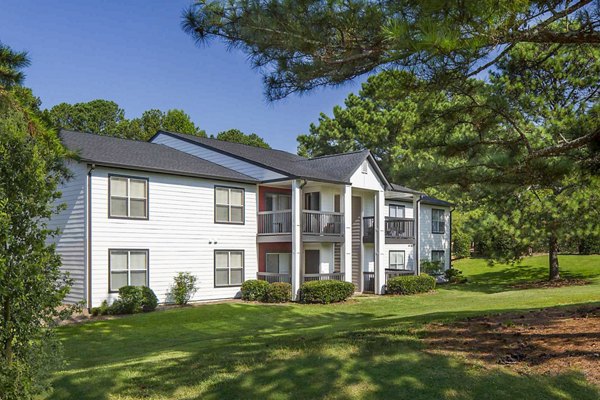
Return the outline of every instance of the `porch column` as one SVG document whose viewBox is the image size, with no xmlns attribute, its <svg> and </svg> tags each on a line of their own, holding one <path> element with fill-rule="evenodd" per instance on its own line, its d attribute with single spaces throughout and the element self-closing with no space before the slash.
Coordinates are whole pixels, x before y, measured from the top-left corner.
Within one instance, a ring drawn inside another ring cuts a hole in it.
<svg viewBox="0 0 600 400">
<path fill-rule="evenodd" d="M 414 230 L 414 247 L 413 252 L 415 260 L 415 273 L 420 276 L 420 251 L 421 253 L 420 244 L 420 203 L 418 195 L 413 195 L 413 208 Z"/>
<path fill-rule="evenodd" d="M 292 247 L 291 273 L 292 295 L 293 300 L 298 300 L 298 293 L 301 283 L 301 232 L 301 202 L 302 198 L 301 193 L 301 184 L 299 180 L 292 180 L 292 229 L 291 233 Z"/>
<path fill-rule="evenodd" d="M 345 185 L 343 195 L 343 209 L 342 209 L 344 221 L 343 252 L 343 264 L 344 280 L 347 282 L 352 282 L 352 185 Z"/>
<path fill-rule="evenodd" d="M 384 211 L 385 203 L 385 191 L 378 191 L 375 195 L 374 239 L 375 261 L 375 289 L 374 287 L 375 294 L 382 294 L 385 283 L 385 271 L 387 263 L 387 258 L 384 251 L 385 239 L 385 215 Z"/>
</svg>

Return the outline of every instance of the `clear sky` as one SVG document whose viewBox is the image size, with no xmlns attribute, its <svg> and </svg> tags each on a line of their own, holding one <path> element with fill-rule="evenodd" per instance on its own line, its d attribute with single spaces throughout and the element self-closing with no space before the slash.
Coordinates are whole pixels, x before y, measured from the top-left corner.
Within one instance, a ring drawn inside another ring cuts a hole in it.
<svg viewBox="0 0 600 400">
<path fill-rule="evenodd" d="M 144 110 L 152 108 L 162 109 L 179 108 L 185 110 L 199 127 L 212 134 L 231 128 L 261 135 L 274 148 L 296 151 L 296 135 L 308 132 L 309 123 L 317 121 L 320 111 L 330 115 L 335 104 L 342 104 L 348 93 L 358 91 L 360 84 L 356 82 L 338 88 L 321 89 L 304 96 L 295 96 L 273 103 L 267 103 L 264 96 L 261 75 L 251 67 L 244 54 L 237 51 L 228 51 L 223 44 L 215 41 L 209 46 L 198 47 L 180 28 L 182 10 L 190 4 L 191 0 L 82 1 L 0 0 L 0 40 L 14 49 L 28 51 L 33 64 L 26 71 L 25 86 L 31 87 L 47 109 L 61 102 L 75 103 L 98 99 L 113 100 L 125 110 L 128 118 L 138 117 Z"/>
</svg>

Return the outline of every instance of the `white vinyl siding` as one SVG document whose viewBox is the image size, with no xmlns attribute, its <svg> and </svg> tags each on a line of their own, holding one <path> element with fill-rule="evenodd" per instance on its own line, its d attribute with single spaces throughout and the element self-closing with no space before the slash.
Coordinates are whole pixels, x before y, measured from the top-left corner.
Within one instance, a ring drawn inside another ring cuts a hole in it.
<svg viewBox="0 0 600 400">
<path fill-rule="evenodd" d="M 93 172 L 92 185 L 93 218 L 92 223 L 92 306 L 98 306 L 105 299 L 111 302 L 119 296 L 109 293 L 108 249 L 149 249 L 149 270 L 148 285 L 155 293 L 161 303 L 170 301 L 170 289 L 178 272 L 188 272 L 197 277 L 198 290 L 191 301 L 212 300 L 231 298 L 239 295 L 239 287 L 214 287 L 214 250 L 243 249 L 245 254 L 244 280 L 256 277 L 257 267 L 256 244 L 256 185 L 233 182 L 229 185 L 245 189 L 245 224 L 214 224 L 214 188 L 224 182 L 206 179 L 101 167 L 97 167 Z M 149 220 L 108 218 L 108 173 L 135 176 L 149 177 Z"/>
<path fill-rule="evenodd" d="M 64 204 L 65 208 L 58 214 L 53 216 L 48 224 L 50 229 L 59 229 L 61 233 L 48 241 L 56 245 L 56 252 L 60 255 L 62 264 L 61 272 L 68 274 L 72 281 L 71 289 L 64 300 L 68 303 L 75 303 L 86 299 L 86 285 L 86 231 L 87 195 L 87 166 L 82 163 L 70 162 L 68 167 L 72 174 L 71 178 L 59 187 L 62 197 L 56 200 L 56 204 Z"/>
<path fill-rule="evenodd" d="M 444 209 L 443 218 L 445 229 L 445 233 L 434 233 L 432 230 L 434 224 L 432 223 L 433 209 L 443 210 L 439 206 L 435 206 L 424 203 L 420 204 L 419 251 L 418 256 L 420 260 L 432 260 L 432 252 L 436 250 L 444 250 L 444 267 L 448 268 L 450 264 L 450 210 L 447 208 Z"/>
</svg>

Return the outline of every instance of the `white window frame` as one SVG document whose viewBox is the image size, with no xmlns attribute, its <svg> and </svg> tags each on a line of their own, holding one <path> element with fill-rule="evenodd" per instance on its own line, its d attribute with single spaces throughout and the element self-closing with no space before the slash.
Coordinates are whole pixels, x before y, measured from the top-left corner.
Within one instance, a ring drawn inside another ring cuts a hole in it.
<svg viewBox="0 0 600 400">
<path fill-rule="evenodd" d="M 397 270 L 406 270 L 406 251 L 404 250 L 390 250 L 388 256 L 388 269 Z M 403 255 L 403 264 L 397 264 L 393 264 L 391 263 L 392 257 L 391 258 L 392 253 L 402 253 Z M 403 267 L 401 268 L 397 268 L 396 266 L 400 266 L 401 265 Z M 391 266 L 394 265 L 396 265 L 395 266 Z"/>
<path fill-rule="evenodd" d="M 108 177 L 108 188 L 109 196 L 108 203 L 109 213 L 109 218 L 124 219 L 149 220 L 149 179 L 142 177 L 136 177 L 110 174 Z M 125 199 L 127 203 L 127 215 L 113 215 L 112 204 L 112 198 L 119 199 Z M 138 200 L 145 200 L 145 216 L 131 216 L 131 199 Z M 126 183 L 126 196 L 121 196 L 113 195 L 112 190 L 112 183 L 113 179 L 118 180 L 124 180 Z M 130 191 L 132 181 L 144 182 L 145 188 L 145 197 L 132 197 Z"/>
<path fill-rule="evenodd" d="M 220 224 L 228 224 L 245 225 L 245 188 L 222 186 L 214 186 L 214 222 Z M 241 191 L 242 205 L 231 205 L 231 195 L 232 191 Z M 217 198 L 217 190 L 228 190 L 228 203 L 218 203 Z M 218 207 L 228 207 L 228 220 L 219 220 L 217 210 Z M 240 221 L 232 221 L 232 208 L 240 208 L 242 217 Z"/>
<path fill-rule="evenodd" d="M 149 249 L 123 249 L 113 248 L 108 250 L 109 282 L 109 293 L 118 293 L 118 289 L 113 289 L 112 284 L 112 272 L 122 272 L 127 271 L 127 286 L 131 285 L 131 272 L 139 272 L 144 271 L 146 275 L 145 283 L 141 286 L 149 286 Z M 118 269 L 116 270 L 112 268 L 112 253 L 127 253 L 127 269 Z M 131 253 L 145 253 L 145 257 L 146 261 L 145 269 L 131 269 Z"/>
<path fill-rule="evenodd" d="M 441 209 L 432 208 L 432 219 L 431 217 L 432 223 L 432 233 L 437 234 L 445 234 L 445 210 Z M 441 219 L 437 219 L 436 217 L 436 213 L 440 214 L 441 212 Z"/>
<path fill-rule="evenodd" d="M 239 287 L 245 280 L 245 250 L 214 250 L 214 288 L 227 287 Z M 239 270 L 240 268 L 231 268 L 231 253 L 241 253 L 242 264 L 241 269 L 242 273 L 242 281 L 238 284 L 231 284 L 231 270 Z M 217 270 L 228 270 L 228 280 L 227 284 L 217 284 Z M 217 253 L 227 253 L 227 268 L 217 268 Z"/>
<path fill-rule="evenodd" d="M 284 255 L 289 256 L 290 262 L 290 270 L 286 273 L 289 274 L 291 273 L 291 253 L 281 252 L 269 252 L 265 253 L 265 271 L 268 272 L 267 269 L 268 263 L 268 259 L 270 255 L 272 256 L 276 255 L 278 256 L 278 260 L 277 273 L 281 275 L 281 264 L 280 259 L 281 261 L 281 256 Z"/>
</svg>

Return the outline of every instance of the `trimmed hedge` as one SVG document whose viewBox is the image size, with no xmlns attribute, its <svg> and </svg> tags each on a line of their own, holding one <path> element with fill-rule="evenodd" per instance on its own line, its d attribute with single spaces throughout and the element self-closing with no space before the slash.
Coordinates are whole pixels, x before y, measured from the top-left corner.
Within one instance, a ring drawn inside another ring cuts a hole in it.
<svg viewBox="0 0 600 400">
<path fill-rule="evenodd" d="M 434 277 L 427 275 L 418 275 L 416 276 L 400 276 L 389 279 L 387 283 L 386 294 L 391 294 L 408 295 L 427 292 L 433 290 L 436 284 L 436 280 Z"/>
<path fill-rule="evenodd" d="M 249 301 L 262 301 L 269 287 L 269 283 L 265 281 L 259 280 L 247 280 L 242 283 L 241 288 L 241 299 Z"/>
<path fill-rule="evenodd" d="M 259 300 L 268 303 L 282 303 L 286 302 L 291 301 L 292 291 L 291 284 L 284 282 L 274 282 L 267 286 L 266 291 L 262 298 Z"/>
<path fill-rule="evenodd" d="M 104 315 L 133 314 L 133 313 L 148 312 L 155 310 L 158 304 L 158 300 L 154 292 L 148 287 L 128 286 L 124 286 L 119 289 L 119 299 L 115 300 L 109 307 L 107 302 L 103 301 L 101 306 L 99 307 L 92 308 L 91 312 L 93 316 Z"/>
<path fill-rule="evenodd" d="M 300 301 L 304 303 L 316 303 L 325 304 L 344 301 L 353 295 L 355 288 L 353 284 L 349 282 L 330 280 L 326 280 L 322 281 L 312 281 L 302 284 L 300 291 Z"/>
</svg>

